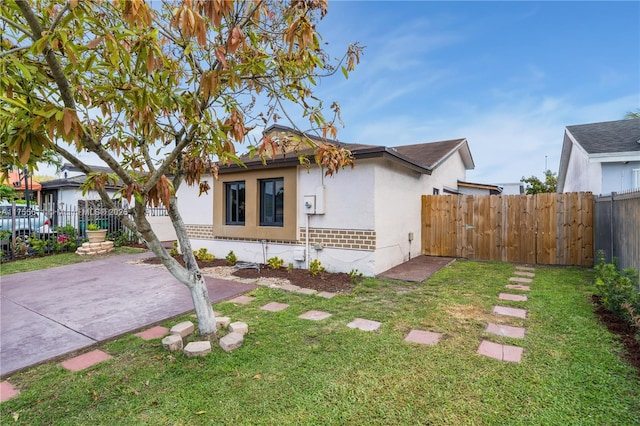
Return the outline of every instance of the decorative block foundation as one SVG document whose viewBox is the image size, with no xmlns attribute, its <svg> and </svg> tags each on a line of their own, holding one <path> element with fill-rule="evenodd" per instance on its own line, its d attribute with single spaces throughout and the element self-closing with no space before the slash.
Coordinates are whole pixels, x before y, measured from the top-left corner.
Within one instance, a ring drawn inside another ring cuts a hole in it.
<svg viewBox="0 0 640 426">
<path fill-rule="evenodd" d="M 104 254 L 113 251 L 114 247 L 113 241 L 105 241 L 103 242 L 93 243 L 89 242 L 83 243 L 81 247 L 76 250 L 76 254 L 81 255 L 93 255 Z"/>
</svg>

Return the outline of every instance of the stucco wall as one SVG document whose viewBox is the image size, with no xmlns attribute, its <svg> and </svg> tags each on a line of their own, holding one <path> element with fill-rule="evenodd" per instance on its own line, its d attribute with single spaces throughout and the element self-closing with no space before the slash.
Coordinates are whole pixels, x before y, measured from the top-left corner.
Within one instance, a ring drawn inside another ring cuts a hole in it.
<svg viewBox="0 0 640 426">
<path fill-rule="evenodd" d="M 424 194 L 433 194 L 433 188 L 439 189 L 441 195 L 445 186 L 451 188 L 457 188 L 457 180 L 466 180 L 466 170 L 459 151 L 452 155 L 444 162 L 435 169 L 429 177 L 427 186 L 424 189 Z"/>
<path fill-rule="evenodd" d="M 574 144 L 568 163 L 567 170 L 563 192 L 577 192 L 590 191 L 597 195 L 601 193 L 602 173 L 600 163 L 589 163 L 588 156 L 584 151 Z"/>
<path fill-rule="evenodd" d="M 421 196 L 427 188 L 431 188 L 428 176 L 418 173 L 384 160 L 379 160 L 380 167 L 376 168 L 375 182 L 376 186 L 375 191 L 376 207 L 375 224 L 377 244 L 376 251 L 375 274 L 381 273 L 394 266 L 420 254 Z M 409 242 L 409 232 L 413 232 L 413 241 Z"/>
<path fill-rule="evenodd" d="M 213 194 L 214 188 L 213 177 L 210 175 L 204 175 L 201 180 L 209 182 L 209 189 L 208 194 L 204 193 L 198 197 L 199 189 L 199 185 L 189 186 L 183 183 L 180 187 L 177 193 L 177 198 L 178 208 L 185 224 L 212 225 L 213 221 Z"/>
</svg>

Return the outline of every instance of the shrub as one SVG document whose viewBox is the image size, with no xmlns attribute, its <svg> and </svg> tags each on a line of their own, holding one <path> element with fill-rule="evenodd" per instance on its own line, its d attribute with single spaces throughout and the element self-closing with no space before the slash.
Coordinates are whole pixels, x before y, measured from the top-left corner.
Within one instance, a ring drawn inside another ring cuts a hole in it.
<svg viewBox="0 0 640 426">
<path fill-rule="evenodd" d="M 233 251 L 230 251 L 226 257 L 225 259 L 227 264 L 228 265 L 232 266 L 236 265 L 237 261 L 237 258 Z"/>
<path fill-rule="evenodd" d="M 173 243 L 173 247 L 171 248 L 169 252 L 170 256 L 175 257 L 179 256 L 181 254 L 179 250 L 178 249 L 178 243 L 174 241 Z"/>
<path fill-rule="evenodd" d="M 294 269 L 294 265 L 293 263 L 289 263 L 287 267 L 287 272 L 291 273 Z"/>
<path fill-rule="evenodd" d="M 353 285 L 359 282 L 363 277 L 363 273 L 360 272 L 356 269 L 352 269 L 348 274 Z"/>
<path fill-rule="evenodd" d="M 596 293 L 601 299 L 603 306 L 609 311 L 621 319 L 632 324 L 634 323 L 634 313 L 640 312 L 640 295 L 638 292 L 638 278 L 637 271 L 632 268 L 627 268 L 620 272 L 618 266 L 618 261 L 615 257 L 611 263 L 606 263 L 604 259 L 604 252 L 601 250 L 597 253 L 598 261 L 594 269 L 596 273 L 595 281 Z"/>
<path fill-rule="evenodd" d="M 320 274 L 321 273 L 325 272 L 325 268 L 322 265 L 320 260 L 316 259 L 314 259 L 314 260 L 310 262 L 309 268 L 309 272 L 312 276 L 316 276 Z"/>
<path fill-rule="evenodd" d="M 284 264 L 284 260 L 281 259 L 276 256 L 267 259 L 267 263 L 270 269 L 275 270 L 281 268 Z"/>
<path fill-rule="evenodd" d="M 210 253 L 209 254 L 207 249 L 203 247 L 193 252 L 196 258 L 197 259 L 201 261 L 211 261 L 215 260 L 215 256 Z"/>
</svg>

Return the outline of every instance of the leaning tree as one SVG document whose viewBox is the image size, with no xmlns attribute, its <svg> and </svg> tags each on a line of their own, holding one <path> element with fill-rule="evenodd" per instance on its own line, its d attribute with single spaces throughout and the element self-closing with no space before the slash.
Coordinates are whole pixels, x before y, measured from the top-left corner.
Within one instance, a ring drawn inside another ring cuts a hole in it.
<svg viewBox="0 0 640 426">
<path fill-rule="evenodd" d="M 199 270 L 174 196 L 181 184 L 200 185 L 200 192 L 210 189 L 199 179 L 204 172 L 217 176 L 218 166 L 242 161 L 235 148 L 242 142 L 249 155 L 271 155 L 279 148 L 272 138 L 250 135 L 251 129 L 264 127 L 287 115 L 291 107 L 310 121 L 310 129 L 325 138 L 335 138 L 336 122 L 340 122 L 338 103 L 332 103 L 326 119 L 322 102 L 312 91 L 319 79 L 340 72 L 347 76 L 359 59 L 361 48 L 356 44 L 348 46 L 343 57 L 334 58 L 324 50 L 315 24 L 327 14 L 327 0 L 257 1 L 202 0 L 162 1 L 129 0 L 8 0 L 0 2 L 0 150 L 3 170 L 15 166 L 35 168 L 38 161 L 55 153 L 87 174 L 86 187 L 96 190 L 107 208 L 115 207 L 104 188 L 117 183 L 120 195 L 132 203 L 120 220 L 138 235 L 178 280 L 190 289 L 201 335 L 215 334 L 216 323 L 203 276 Z M 146 206 L 166 206 L 182 250 L 184 266 L 172 258 L 157 238 L 145 216 Z M 315 150 L 315 160 L 331 173 L 353 161 L 351 154 L 332 144 L 306 140 Z M 114 172 L 96 174 L 80 157 L 83 152 L 93 153 Z"/>
</svg>

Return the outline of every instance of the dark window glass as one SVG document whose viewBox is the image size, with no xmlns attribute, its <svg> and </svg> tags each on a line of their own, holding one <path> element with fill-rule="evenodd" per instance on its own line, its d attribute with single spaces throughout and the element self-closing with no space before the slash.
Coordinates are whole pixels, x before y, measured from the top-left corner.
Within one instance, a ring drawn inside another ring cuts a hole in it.
<svg viewBox="0 0 640 426">
<path fill-rule="evenodd" d="M 225 183 L 225 221 L 226 225 L 245 225 L 245 181 L 239 182 L 231 182 Z"/>
<path fill-rule="evenodd" d="M 284 178 L 276 178 L 274 179 L 270 179 L 260 180 L 260 226 L 283 226 L 284 196 Z"/>
</svg>

